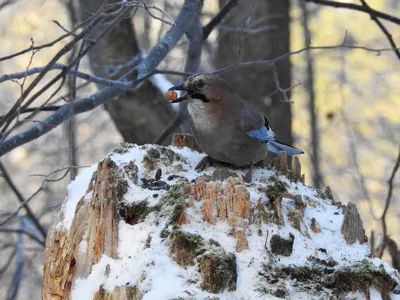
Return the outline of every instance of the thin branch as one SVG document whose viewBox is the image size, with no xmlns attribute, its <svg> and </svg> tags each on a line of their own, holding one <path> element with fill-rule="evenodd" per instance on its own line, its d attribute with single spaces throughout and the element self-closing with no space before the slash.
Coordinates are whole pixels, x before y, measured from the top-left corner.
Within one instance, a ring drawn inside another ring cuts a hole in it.
<svg viewBox="0 0 400 300">
<path fill-rule="evenodd" d="M 0 58 L 0 62 L 3 61 L 14 58 L 16 57 L 32 51 L 35 50 L 40 50 L 46 48 L 52 47 L 53 46 L 57 43 L 61 41 L 66 38 L 70 37 L 74 32 L 78 30 L 81 26 L 78 26 L 71 31 L 70 32 L 63 35 L 54 40 L 53 41 L 42 45 L 36 46 L 31 45 L 30 47 L 13 54 L 7 56 L 1 57 Z"/>
<path fill-rule="evenodd" d="M 18 200 L 22 205 L 26 211 L 28 216 L 37 229 L 40 233 L 44 239 L 46 239 L 47 233 L 47 231 L 40 223 L 22 195 L 11 178 L 8 172 L 2 163 L 0 161 L 0 170 L 2 171 L 4 179 L 5 179 L 7 183 L 13 191 L 16 196 Z"/>
<path fill-rule="evenodd" d="M 378 56 L 383 52 L 393 51 L 393 49 L 388 49 L 386 48 L 382 49 L 378 49 L 370 48 L 362 46 L 352 46 L 341 43 L 341 44 L 330 46 L 317 46 L 305 47 L 298 50 L 286 53 L 279 56 L 275 58 L 268 60 L 257 60 L 244 62 L 234 63 L 225 67 L 218 69 L 210 74 L 219 74 L 227 72 L 237 67 L 250 67 L 256 65 L 270 65 L 277 62 L 281 61 L 287 58 L 292 55 L 296 55 L 301 53 L 307 50 L 307 49 L 312 50 L 329 50 L 341 48 L 350 49 L 355 49 L 373 52 L 377 53 Z"/>
<path fill-rule="evenodd" d="M 41 112 L 50 111 L 54 111 L 58 110 L 61 106 L 54 105 L 54 106 L 35 107 L 31 107 L 27 108 L 24 110 L 19 113 L 21 114 L 39 111 Z M 1 119 L 4 116 L 0 116 Z"/>
<path fill-rule="evenodd" d="M 12 3 L 16 0 L 7 0 L 3 1 L 0 5 L 0 10 L 7 6 L 11 4 L 14 4 Z"/>
<path fill-rule="evenodd" d="M 278 29 L 277 25 L 266 25 L 255 28 L 241 28 L 229 26 L 220 25 L 219 27 L 218 25 L 218 29 L 222 31 L 234 32 L 238 32 L 241 31 L 242 33 L 251 34 L 257 34 L 262 32 L 267 31 L 274 29 Z"/>
<path fill-rule="evenodd" d="M 364 6 L 351 3 L 341 2 L 326 0 L 306 0 L 304 1 L 322 5 L 329 6 L 337 8 L 341 8 L 353 10 L 363 12 L 386 20 L 394 23 L 400 25 L 400 19 L 392 15 L 387 14 L 373 9 L 369 7 Z"/>
<path fill-rule="evenodd" d="M 29 203 L 39 192 L 43 190 L 47 182 L 56 182 L 61 180 L 66 177 L 70 170 L 71 166 L 69 166 L 64 168 L 58 169 L 48 174 L 49 175 L 36 174 L 30 175 L 33 176 L 41 176 L 46 178 L 42 181 L 42 182 L 41 186 L 28 198 L 22 202 L 20 206 L 13 212 L 7 215 L 7 218 L 1 222 L 0 223 L 0 227 L 1 227 L 7 223 L 16 216 L 18 215 L 19 211 Z M 61 176 L 57 178 L 53 179 L 50 179 L 50 177 L 59 172 L 65 170 L 65 173 Z M 71 167 L 78 168 L 85 167 L 87 166 L 73 166 Z"/>
<path fill-rule="evenodd" d="M 105 86 L 121 88 L 130 88 L 134 87 L 130 83 L 116 80 L 110 80 L 105 78 L 92 75 L 80 71 L 68 69 L 68 65 L 56 63 L 48 70 L 54 70 L 58 69 L 60 70 L 64 70 L 68 73 L 85 80 L 93 83 Z M 36 67 L 25 71 L 9 74 L 7 74 L 0 76 L 0 83 L 5 81 L 19 79 L 39 73 L 43 71 L 45 67 Z"/>
<path fill-rule="evenodd" d="M 6 262 L 4 266 L 0 269 L 0 278 L 2 277 L 5 272 L 11 264 L 17 252 L 15 249 L 11 252 L 11 255 L 6 259 L 3 260 Z M 15 248 L 13 244 L 12 247 L 14 247 Z"/>
<path fill-rule="evenodd" d="M 211 19 L 209 23 L 203 27 L 203 40 L 207 40 L 208 37 L 212 31 L 216 26 L 222 22 L 222 21 L 232 9 L 234 7 L 238 4 L 238 0 L 231 0 L 227 2 L 226 2 L 215 17 Z"/>
<path fill-rule="evenodd" d="M 389 207 L 390 206 L 393 192 L 393 186 L 394 186 L 393 182 L 400 165 L 400 144 L 399 147 L 399 151 L 396 162 L 392 170 L 391 176 L 390 177 L 388 181 L 388 192 L 385 201 L 385 206 L 381 217 L 381 221 L 383 232 L 383 245 L 385 245 L 386 240 L 387 236 L 387 232 L 386 217 Z"/>
<path fill-rule="evenodd" d="M 31 238 L 33 240 L 40 244 L 41 246 L 45 247 L 45 241 L 38 239 L 35 235 L 28 231 L 21 229 L 2 228 L 1 228 L 0 229 L 0 233 L 11 233 L 24 234 Z"/>
<path fill-rule="evenodd" d="M 371 18 L 378 26 L 384 34 L 392 47 L 392 48 L 394 52 L 400 61 L 400 52 L 397 48 L 397 46 L 394 41 L 391 35 L 387 29 L 383 24 L 377 17 L 375 14 L 371 13 L 369 13 L 369 14 Z M 365 0 L 360 0 L 363 6 L 367 8 L 367 9 L 371 9 Z"/>
<path fill-rule="evenodd" d="M 7 223 L 17 215 L 18 215 L 19 211 L 29 203 L 29 201 L 33 199 L 43 188 L 44 187 L 40 187 L 37 191 L 33 193 L 30 197 L 24 200 L 17 209 L 4 220 L 1 222 L 0 223 L 0 227 L 4 226 Z"/>
<path fill-rule="evenodd" d="M 180 107 L 178 112 L 175 116 L 174 118 L 160 134 L 152 143 L 155 144 L 162 144 L 162 143 L 168 136 L 170 134 L 180 126 L 180 124 L 184 121 L 184 117 L 186 113 L 186 111 Z"/>
<path fill-rule="evenodd" d="M 153 71 L 161 62 L 169 52 L 172 47 L 175 46 L 182 36 L 190 27 L 193 21 L 200 11 L 203 4 L 203 0 L 185 0 L 185 1 L 175 21 L 176 26 L 165 34 L 163 38 L 154 46 L 144 60 L 138 65 L 137 70 L 137 79 L 141 79 L 147 76 L 153 72 Z"/>
<path fill-rule="evenodd" d="M 277 71 L 276 67 L 274 63 L 271 63 L 270 65 L 271 67 L 275 83 L 276 89 L 277 90 L 272 93 L 273 95 L 275 92 L 279 92 L 282 94 L 283 98 L 281 101 L 287 103 L 292 103 L 294 102 L 290 100 L 287 95 L 293 88 L 300 85 L 300 83 L 294 84 L 294 85 L 290 87 L 285 89 L 281 87 L 280 81 L 279 79 L 279 75 Z"/>
<path fill-rule="evenodd" d="M 132 83 L 134 86 L 154 74 L 154 70 L 176 44 L 188 29 L 195 16 L 199 13 L 202 4 L 202 0 L 186 0 L 182 8 L 175 21 L 176 26 L 165 34 L 163 38 L 154 46 L 150 52 L 141 62 L 138 66 L 120 78 L 119 80 L 128 80 L 137 74 L 136 78 Z M 37 124 L 29 129 L 14 136 L 4 141 L 0 146 L 0 156 L 19 146 L 35 139 L 47 133 L 68 119 L 69 115 L 68 105 L 64 105 L 52 115 L 45 119 L 42 124 Z M 119 89 L 115 87 L 107 87 L 86 98 L 81 99 L 73 102 L 73 109 L 74 115 L 89 111 L 102 104 L 112 100 L 115 97 L 123 93 L 127 89 Z"/>
<path fill-rule="evenodd" d="M 92 22 L 89 26 L 78 35 L 70 42 L 68 43 L 60 50 L 57 53 L 50 61 L 33 81 L 16 102 L 6 115 L 5 117 L 0 120 L 1 125 L 6 124 L 2 131 L 4 132 L 10 123 L 13 116 L 14 116 L 24 100 L 26 99 L 29 94 L 37 85 L 41 81 L 45 75 L 56 62 L 65 54 L 72 50 L 75 43 L 85 36 L 86 32 L 88 32 L 96 26 L 101 20 L 101 17 Z M 50 84 L 55 84 L 55 79 L 60 80 L 65 72 L 63 71 L 50 82 L 46 86 L 46 88 Z M 31 98 L 26 105 L 29 105 L 34 99 Z"/>
<path fill-rule="evenodd" d="M 153 18 L 171 26 L 175 26 L 175 24 L 173 18 L 162 9 L 156 6 L 152 5 L 147 5 L 143 0 L 143 6 L 149 15 Z M 149 11 L 152 9 L 160 12 L 164 15 L 170 20 L 168 21 L 167 21 L 163 19 L 156 16 Z"/>
<path fill-rule="evenodd" d="M 96 18 L 79 34 L 69 43 L 60 50 L 50 61 L 42 72 L 38 75 L 24 92 L 7 114 L 6 117 L 0 120 L 0 124 L 5 124 L 2 129 L 3 134 L 2 139 L 4 139 L 6 130 L 11 123 L 13 118 L 20 107 L 25 108 L 29 106 L 33 101 L 54 84 L 61 79 L 65 78 L 66 69 L 62 71 L 29 99 L 28 99 L 23 106 L 22 103 L 33 89 L 46 74 L 51 66 L 56 63 L 58 59 L 71 50 L 78 41 L 86 35 L 101 22 L 105 20 L 105 14 L 103 14 Z M 80 55 L 78 55 L 75 59 L 71 61 L 67 68 L 68 69 L 72 68 L 78 60 L 79 60 L 93 47 L 101 40 L 124 18 L 129 14 L 132 9 L 132 6 L 126 5 L 115 11 L 108 14 L 110 16 L 116 16 L 114 20 L 110 22 L 100 35 L 85 48 Z"/>
</svg>

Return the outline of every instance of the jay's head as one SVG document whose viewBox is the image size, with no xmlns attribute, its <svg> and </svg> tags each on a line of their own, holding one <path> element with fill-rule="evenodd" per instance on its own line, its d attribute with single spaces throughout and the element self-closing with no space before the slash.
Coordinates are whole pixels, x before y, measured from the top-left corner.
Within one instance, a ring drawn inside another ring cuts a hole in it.
<svg viewBox="0 0 400 300">
<path fill-rule="evenodd" d="M 188 100 L 194 104 L 199 101 L 203 103 L 205 107 L 206 106 L 210 105 L 212 106 L 217 105 L 224 100 L 227 93 L 232 93 L 231 89 L 225 81 L 220 77 L 215 75 L 205 74 L 194 74 L 187 78 L 182 84 L 172 87 L 168 90 L 179 90 L 187 92 L 182 96 L 170 102 L 175 103 Z"/>
</svg>

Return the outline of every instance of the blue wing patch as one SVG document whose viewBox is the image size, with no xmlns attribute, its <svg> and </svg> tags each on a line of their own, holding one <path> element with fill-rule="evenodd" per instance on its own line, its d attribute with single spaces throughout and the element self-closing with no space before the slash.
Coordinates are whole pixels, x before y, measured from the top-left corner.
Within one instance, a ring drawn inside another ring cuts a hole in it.
<svg viewBox="0 0 400 300">
<path fill-rule="evenodd" d="M 261 127 L 261 128 L 254 130 L 248 131 L 247 133 L 254 138 L 260 141 L 261 142 L 265 142 L 269 139 L 270 135 L 269 134 L 269 130 L 264 126 Z"/>
</svg>

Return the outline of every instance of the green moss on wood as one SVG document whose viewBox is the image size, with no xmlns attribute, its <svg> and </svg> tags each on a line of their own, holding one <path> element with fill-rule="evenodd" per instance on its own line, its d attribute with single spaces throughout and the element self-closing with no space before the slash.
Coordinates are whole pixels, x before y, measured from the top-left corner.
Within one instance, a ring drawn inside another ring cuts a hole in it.
<svg viewBox="0 0 400 300">
<path fill-rule="evenodd" d="M 127 153 L 130 149 L 134 147 L 134 144 L 129 143 L 125 142 L 124 143 L 120 143 L 113 151 L 115 153 L 122 154 Z"/>
<path fill-rule="evenodd" d="M 218 247 L 214 247 L 214 250 L 210 250 L 206 252 L 200 256 L 200 271 L 202 278 L 201 288 L 209 292 L 216 293 L 221 292 L 225 290 L 232 291 L 236 290 L 237 275 L 236 256 L 232 253 L 226 253 L 222 248 Z"/>
<path fill-rule="evenodd" d="M 138 175 L 138 168 L 131 160 L 129 163 L 124 166 L 123 167 L 122 169 L 125 175 L 135 184 L 137 183 Z"/>
<path fill-rule="evenodd" d="M 257 289 L 264 294 L 269 294 L 277 296 L 277 291 L 280 295 L 279 289 L 281 285 L 289 280 L 294 281 L 295 290 L 302 291 L 306 291 L 311 295 L 316 295 L 328 298 L 338 299 L 350 292 L 361 292 L 367 295 L 372 287 L 378 290 L 384 300 L 390 300 L 390 293 L 397 285 L 396 281 L 387 273 L 383 267 L 377 267 L 367 260 L 365 260 L 346 267 L 340 267 L 337 269 L 317 266 L 309 267 L 310 266 L 274 268 L 270 265 L 265 265 L 259 274 L 260 278 L 260 287 Z M 279 287 L 274 289 L 275 285 Z"/>
<path fill-rule="evenodd" d="M 131 203 L 126 203 L 122 202 L 118 204 L 118 212 L 122 219 L 127 223 L 132 225 L 136 224 L 141 221 L 143 221 L 152 210 L 149 206 L 148 202 L 145 200 L 143 201 Z"/>
<path fill-rule="evenodd" d="M 199 235 L 181 231 L 182 230 L 175 230 L 170 235 L 171 243 L 170 252 L 173 258 L 178 264 L 186 266 L 187 265 L 193 265 L 195 257 L 201 254 L 206 250 L 204 248 L 205 244 L 203 238 Z"/>
<path fill-rule="evenodd" d="M 274 234 L 271 238 L 270 242 L 271 252 L 274 254 L 285 256 L 289 256 L 292 254 L 293 248 L 294 239 L 294 235 L 290 233 L 289 235 L 289 239 L 284 238 L 276 234 Z"/>
</svg>

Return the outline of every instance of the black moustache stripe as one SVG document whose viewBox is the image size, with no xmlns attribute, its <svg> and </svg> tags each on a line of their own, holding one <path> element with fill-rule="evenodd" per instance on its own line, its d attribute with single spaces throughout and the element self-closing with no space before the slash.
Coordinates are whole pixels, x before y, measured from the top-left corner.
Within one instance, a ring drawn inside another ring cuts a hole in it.
<svg viewBox="0 0 400 300">
<path fill-rule="evenodd" d="M 208 103 L 209 101 L 203 94 L 197 93 L 195 93 L 191 95 L 191 98 L 200 100 L 204 102 Z"/>
</svg>

